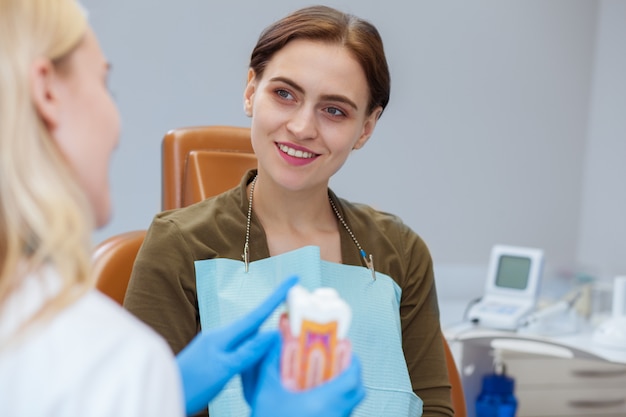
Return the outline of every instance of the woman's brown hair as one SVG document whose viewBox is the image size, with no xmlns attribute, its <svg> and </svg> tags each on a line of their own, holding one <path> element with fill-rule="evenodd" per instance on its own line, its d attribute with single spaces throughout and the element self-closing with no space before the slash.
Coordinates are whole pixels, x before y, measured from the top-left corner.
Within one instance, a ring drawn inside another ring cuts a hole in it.
<svg viewBox="0 0 626 417">
<path fill-rule="evenodd" d="M 324 6 L 313 6 L 297 10 L 269 26 L 262 32 L 256 45 L 251 55 L 250 67 L 260 79 L 267 65 L 274 55 L 290 42 L 299 39 L 341 44 L 350 51 L 361 66 L 365 74 L 369 89 L 370 100 L 368 104 L 368 115 L 379 106 L 384 110 L 389 101 L 390 89 L 390 76 L 385 56 L 382 40 L 378 31 L 372 24 L 351 14 L 347 14 L 332 8 Z"/>
</svg>

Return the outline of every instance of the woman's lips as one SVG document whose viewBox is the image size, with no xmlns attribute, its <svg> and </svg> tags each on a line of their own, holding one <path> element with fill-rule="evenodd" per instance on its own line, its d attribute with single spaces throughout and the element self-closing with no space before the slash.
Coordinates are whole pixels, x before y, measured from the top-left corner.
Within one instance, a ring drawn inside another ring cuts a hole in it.
<svg viewBox="0 0 626 417">
<path fill-rule="evenodd" d="M 289 163 L 295 165 L 299 165 L 299 166 L 307 164 L 313 161 L 319 155 L 302 149 L 298 149 L 292 146 L 287 145 L 282 143 L 277 143 L 277 147 L 280 151 L 280 155 Z"/>
</svg>

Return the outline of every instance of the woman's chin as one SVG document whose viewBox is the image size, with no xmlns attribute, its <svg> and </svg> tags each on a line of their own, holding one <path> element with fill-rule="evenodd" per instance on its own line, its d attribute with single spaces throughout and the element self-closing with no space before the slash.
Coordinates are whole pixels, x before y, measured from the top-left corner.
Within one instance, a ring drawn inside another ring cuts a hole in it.
<svg viewBox="0 0 626 417">
<path fill-rule="evenodd" d="M 95 228 L 97 230 L 102 228 L 107 225 L 110 221 L 112 217 L 112 213 L 111 206 L 109 202 L 104 202 L 99 205 L 100 206 L 95 208 L 94 212 Z"/>
</svg>

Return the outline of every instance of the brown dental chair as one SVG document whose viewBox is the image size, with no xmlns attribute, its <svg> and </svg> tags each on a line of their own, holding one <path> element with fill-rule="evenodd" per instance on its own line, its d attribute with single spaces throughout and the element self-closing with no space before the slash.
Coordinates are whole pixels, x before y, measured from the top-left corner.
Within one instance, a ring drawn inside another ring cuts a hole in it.
<svg viewBox="0 0 626 417">
<path fill-rule="evenodd" d="M 186 206 L 218 194 L 239 184 L 243 175 L 248 169 L 255 168 L 257 164 L 251 143 L 249 128 L 228 126 L 202 126 L 196 127 L 175 129 L 168 132 L 163 139 L 162 148 L 162 209 L 167 210 Z"/>
<path fill-rule="evenodd" d="M 186 206 L 227 190 L 237 185 L 244 174 L 250 169 L 256 167 L 256 159 L 250 143 L 250 129 L 241 127 L 225 126 L 203 126 L 175 129 L 167 132 L 162 141 L 162 209 L 167 210 Z M 98 244 L 92 256 L 96 287 L 122 305 L 135 258 L 146 234 L 146 230 L 136 230 L 115 235 Z"/>
</svg>

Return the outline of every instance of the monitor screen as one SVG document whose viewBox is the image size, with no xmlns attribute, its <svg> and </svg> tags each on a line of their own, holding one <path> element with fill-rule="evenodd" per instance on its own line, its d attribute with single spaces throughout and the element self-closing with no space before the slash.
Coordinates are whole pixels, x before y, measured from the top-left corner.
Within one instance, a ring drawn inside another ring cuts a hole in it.
<svg viewBox="0 0 626 417">
<path fill-rule="evenodd" d="M 531 259 L 527 257 L 514 256 L 508 255 L 502 255 L 499 260 L 496 281 L 496 286 L 506 288 L 523 290 L 527 288 L 531 265 Z"/>
</svg>

